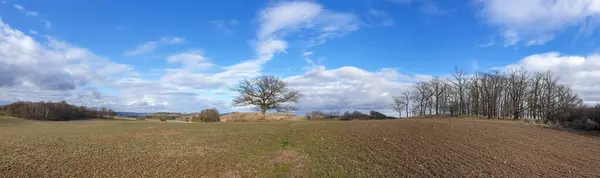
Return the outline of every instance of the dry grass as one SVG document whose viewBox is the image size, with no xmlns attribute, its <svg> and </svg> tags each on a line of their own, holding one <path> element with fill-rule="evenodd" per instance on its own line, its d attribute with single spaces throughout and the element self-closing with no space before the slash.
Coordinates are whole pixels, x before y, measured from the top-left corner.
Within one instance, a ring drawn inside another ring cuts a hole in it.
<svg viewBox="0 0 600 178">
<path fill-rule="evenodd" d="M 186 124 L 169 122 L 101 120 L 87 121 L 45 122 L 10 119 L 0 119 L 0 174 L 9 177 L 234 177 L 432 177 L 599 177 L 600 172 L 597 168 L 600 163 L 600 141 L 597 137 L 560 131 L 510 121 L 452 119 L 436 120 L 420 120 L 414 119 L 374 121 L 297 121 L 230 123 L 194 123 Z"/>
</svg>

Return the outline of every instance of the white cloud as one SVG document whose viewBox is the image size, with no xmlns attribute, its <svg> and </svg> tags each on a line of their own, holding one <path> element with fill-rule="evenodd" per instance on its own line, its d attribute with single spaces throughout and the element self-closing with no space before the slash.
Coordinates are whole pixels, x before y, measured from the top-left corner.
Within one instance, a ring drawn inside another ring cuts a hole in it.
<svg viewBox="0 0 600 178">
<path fill-rule="evenodd" d="M 592 103 L 600 102 L 600 96 L 597 91 L 600 91 L 600 54 L 594 54 L 587 56 L 572 56 L 562 55 L 557 52 L 548 52 L 550 53 L 535 54 L 524 58 L 515 64 L 506 66 L 503 68 L 523 68 L 532 72 L 543 72 L 550 70 L 558 77 L 560 82 L 571 85 L 574 91 L 580 94 L 580 95 L 585 102 Z"/>
<path fill-rule="evenodd" d="M 192 70 L 201 69 L 205 69 L 210 68 L 214 66 L 214 64 L 210 63 L 207 58 L 203 56 L 201 51 L 191 51 L 189 52 L 183 52 L 172 55 L 167 57 L 167 61 L 171 63 L 181 63 L 184 67 L 184 68 Z"/>
<path fill-rule="evenodd" d="M 125 57 L 126 56 L 135 56 L 137 55 L 149 53 L 153 51 L 158 47 L 161 45 L 166 45 L 181 44 L 185 43 L 185 39 L 178 37 L 162 37 L 161 39 L 152 41 L 149 41 L 139 45 L 134 49 L 124 52 Z"/>
<path fill-rule="evenodd" d="M 18 4 L 15 4 L 12 6 L 21 12 L 28 16 L 34 16 L 34 17 L 39 15 L 39 13 L 34 11 L 30 11 L 26 9 L 22 6 Z"/>
<path fill-rule="evenodd" d="M 413 82 L 430 79 L 432 76 L 422 75 L 409 76 L 398 73 L 395 69 L 385 68 L 375 72 L 371 72 L 358 68 L 350 66 L 341 67 L 336 69 L 326 69 L 324 66 L 314 65 L 301 75 L 287 77 L 284 80 L 289 83 L 290 87 L 300 90 L 303 95 L 297 107 L 303 112 L 315 110 L 343 111 L 348 110 L 372 110 L 389 111 L 386 113 L 392 113 L 389 106 L 391 103 L 391 95 L 398 95 L 404 91 L 409 90 Z"/>
<path fill-rule="evenodd" d="M 24 9 L 25 8 L 17 4 L 12 5 L 15 6 L 13 7 L 20 11 L 23 11 Z"/>
<path fill-rule="evenodd" d="M 506 45 L 515 45 L 523 38 L 525 45 L 542 45 L 553 39 L 556 34 L 569 27 L 576 27 L 585 28 L 587 24 L 593 23 L 598 21 L 600 17 L 600 1 L 594 0 L 475 0 L 476 3 L 481 5 L 481 15 L 491 24 L 498 27 L 504 33 Z"/>
<path fill-rule="evenodd" d="M 359 22 L 356 16 L 350 13 L 334 12 L 326 9 L 319 4 L 301 1 L 302 2 L 283 2 L 272 5 L 266 8 L 259 13 L 259 20 L 261 24 L 257 33 L 257 43 L 259 47 L 267 42 L 274 41 L 280 41 L 281 44 L 287 44 L 283 39 L 291 33 L 302 33 L 310 36 L 309 43 L 309 47 L 312 46 L 323 44 L 326 40 L 344 35 L 359 28 Z"/>
<path fill-rule="evenodd" d="M 132 68 L 126 65 L 115 63 L 105 58 L 96 55 L 86 49 L 73 46 L 67 43 L 48 36 L 45 43 L 39 42 L 22 32 L 11 27 L 0 20 L 0 100 L 6 101 L 23 100 L 31 100 L 35 101 L 44 100 L 67 100 L 73 97 L 72 92 L 89 85 L 99 85 L 108 82 L 114 78 L 120 76 L 131 76 L 136 75 Z"/>
<path fill-rule="evenodd" d="M 33 35 L 37 35 L 39 33 L 35 30 L 29 30 L 29 33 Z"/>
</svg>

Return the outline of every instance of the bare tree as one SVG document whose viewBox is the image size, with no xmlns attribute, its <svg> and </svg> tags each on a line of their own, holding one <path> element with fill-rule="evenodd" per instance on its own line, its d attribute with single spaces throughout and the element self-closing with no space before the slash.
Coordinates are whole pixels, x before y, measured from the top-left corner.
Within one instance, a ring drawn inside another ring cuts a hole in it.
<svg viewBox="0 0 600 178">
<path fill-rule="evenodd" d="M 393 102 L 392 106 L 395 111 L 398 112 L 400 119 L 402 116 L 402 112 L 405 108 L 403 107 L 407 106 L 405 104 L 405 100 L 400 96 L 394 96 L 393 98 Z"/>
<path fill-rule="evenodd" d="M 411 92 L 410 91 L 406 91 L 402 93 L 400 97 L 402 99 L 405 106 L 404 107 L 406 111 L 406 117 L 409 117 L 409 108 Z"/>
<path fill-rule="evenodd" d="M 232 90 L 239 93 L 239 95 L 233 99 L 233 104 L 237 106 L 253 106 L 260 110 L 264 118 L 267 110 L 275 110 L 279 112 L 292 111 L 296 108 L 284 104 L 289 103 L 297 103 L 300 96 L 300 91 L 289 89 L 284 81 L 274 76 L 262 76 L 252 79 L 245 79 L 230 88 Z"/>
<path fill-rule="evenodd" d="M 507 108 L 511 113 L 514 120 L 519 119 L 525 110 L 525 104 L 524 100 L 525 100 L 528 87 L 527 88 L 528 80 L 527 82 L 528 73 L 523 69 L 513 69 L 508 72 L 508 84 L 507 97 L 509 105 Z"/>
<path fill-rule="evenodd" d="M 442 101 L 443 101 L 443 95 L 446 89 L 446 84 L 440 79 L 436 77 L 437 78 L 435 78 L 429 82 L 430 90 L 432 92 L 435 102 L 435 114 L 438 115 L 439 115 L 439 113 L 440 105 L 443 104 L 439 102 Z"/>
<path fill-rule="evenodd" d="M 431 102 L 431 98 L 433 94 L 427 82 L 419 82 L 414 85 L 414 92 L 413 92 L 411 97 L 416 103 L 415 107 L 413 107 L 413 109 L 418 108 L 418 115 L 425 115 L 428 108 L 429 109 L 431 114 L 432 110 L 432 106 L 433 102 Z"/>
<path fill-rule="evenodd" d="M 452 74 L 455 80 L 451 80 L 452 83 L 455 87 L 458 94 L 458 105 L 459 115 L 463 115 L 466 114 L 466 110 L 464 97 L 467 80 L 468 79 L 467 72 L 463 69 L 456 67 L 455 68 L 455 72 L 456 73 Z"/>
</svg>

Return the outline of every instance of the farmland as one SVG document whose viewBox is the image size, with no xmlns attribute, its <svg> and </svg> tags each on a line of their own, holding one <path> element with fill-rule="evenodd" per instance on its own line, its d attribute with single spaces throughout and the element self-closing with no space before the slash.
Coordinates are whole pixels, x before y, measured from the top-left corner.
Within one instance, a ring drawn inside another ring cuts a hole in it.
<svg viewBox="0 0 600 178">
<path fill-rule="evenodd" d="M 418 119 L 367 121 L 296 121 L 225 123 L 180 123 L 176 122 L 97 120 L 51 122 L 1 118 L 0 123 L 0 174 L 9 177 L 135 177 L 139 176 L 162 177 L 199 176 L 212 177 L 275 177 L 279 176 L 328 177 L 369 177 L 424 176 L 459 177 L 465 176 L 486 177 L 498 176 L 503 177 L 599 177 L 600 173 L 599 137 L 585 134 L 555 130 L 513 121 L 462 119 Z"/>
</svg>

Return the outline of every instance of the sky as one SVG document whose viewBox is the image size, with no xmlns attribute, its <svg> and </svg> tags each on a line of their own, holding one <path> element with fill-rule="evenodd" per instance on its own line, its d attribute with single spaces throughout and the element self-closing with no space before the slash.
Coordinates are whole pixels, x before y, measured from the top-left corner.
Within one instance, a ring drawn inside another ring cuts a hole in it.
<svg viewBox="0 0 600 178">
<path fill-rule="evenodd" d="M 197 112 L 205 108 L 217 108 L 220 112 L 247 111 L 248 108 L 233 107 L 231 101 L 235 94 L 228 89 L 239 80 L 265 75 L 275 75 L 303 94 L 296 105 L 299 113 L 315 110 L 378 110 L 387 113 L 395 113 L 390 108 L 392 97 L 410 89 L 413 83 L 450 75 L 456 66 L 472 73 L 520 67 L 532 72 L 551 70 L 560 78 L 560 82 L 570 85 L 586 103 L 600 102 L 600 38 L 597 28 L 600 24 L 600 0 L 368 0 L 272 1 L 256 0 L 234 1 L 185 1 L 127 0 L 80 1 L 76 0 L 47 1 L 3 0 L 0 3 L 0 105 L 20 100 L 33 101 L 66 101 L 73 104 L 89 106 L 106 106 L 117 111 L 146 112 L 168 111 L 175 112 Z"/>
</svg>

